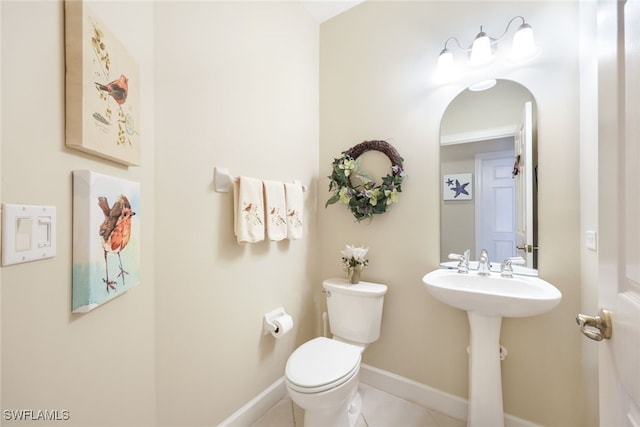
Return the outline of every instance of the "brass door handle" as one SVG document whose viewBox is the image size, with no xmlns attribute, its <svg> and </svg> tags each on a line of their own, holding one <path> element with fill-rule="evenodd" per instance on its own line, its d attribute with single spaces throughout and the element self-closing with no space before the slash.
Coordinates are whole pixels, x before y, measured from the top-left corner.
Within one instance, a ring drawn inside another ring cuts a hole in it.
<svg viewBox="0 0 640 427">
<path fill-rule="evenodd" d="M 582 333 L 589 338 L 596 341 L 601 341 L 604 339 L 610 339 L 612 335 L 611 313 L 607 310 L 601 309 L 597 316 L 590 316 L 582 314 L 578 314 L 576 317 L 576 321 L 579 326 Z"/>
</svg>

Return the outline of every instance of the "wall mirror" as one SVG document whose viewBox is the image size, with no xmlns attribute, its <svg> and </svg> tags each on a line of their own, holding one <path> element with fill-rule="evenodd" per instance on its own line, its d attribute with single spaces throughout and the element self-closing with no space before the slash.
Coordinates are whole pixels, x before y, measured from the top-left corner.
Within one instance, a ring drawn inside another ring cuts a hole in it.
<svg viewBox="0 0 640 427">
<path fill-rule="evenodd" d="M 470 249 L 470 260 L 477 260 L 482 249 L 487 249 L 493 270 L 499 271 L 499 266 L 506 258 L 519 256 L 524 258 L 528 269 L 533 269 L 532 273 L 537 275 L 537 240 L 538 236 L 537 217 L 537 152 L 536 107 L 534 98 L 528 89 L 516 82 L 498 79 L 492 87 L 482 90 L 466 89 L 456 96 L 446 109 L 441 122 L 440 135 L 441 221 L 441 262 L 448 262 L 449 253 L 462 254 L 466 249 Z"/>
</svg>

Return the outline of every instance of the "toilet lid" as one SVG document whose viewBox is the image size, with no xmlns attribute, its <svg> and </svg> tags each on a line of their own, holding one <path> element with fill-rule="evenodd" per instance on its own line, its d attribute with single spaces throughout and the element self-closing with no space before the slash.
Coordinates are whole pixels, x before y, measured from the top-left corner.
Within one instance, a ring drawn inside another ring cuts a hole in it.
<svg viewBox="0 0 640 427">
<path fill-rule="evenodd" d="M 289 383 L 303 389 L 314 389 L 318 391 L 336 386 L 349 379 L 358 368 L 361 360 L 361 353 L 358 347 L 323 337 L 319 337 L 309 341 L 302 345 L 292 353 L 287 362 L 285 370 L 285 376 Z"/>
</svg>

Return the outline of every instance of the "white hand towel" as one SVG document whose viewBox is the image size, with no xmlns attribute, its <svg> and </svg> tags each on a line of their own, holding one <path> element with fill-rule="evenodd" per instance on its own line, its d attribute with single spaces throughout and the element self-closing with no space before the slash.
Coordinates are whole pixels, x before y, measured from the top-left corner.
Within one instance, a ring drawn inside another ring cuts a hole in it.
<svg viewBox="0 0 640 427">
<path fill-rule="evenodd" d="M 303 234 L 303 190 L 301 184 L 285 183 L 285 192 L 287 215 L 287 235 L 290 240 L 301 239 Z"/>
<path fill-rule="evenodd" d="M 286 205 L 284 183 L 275 181 L 263 181 L 264 187 L 266 215 L 266 229 L 269 240 L 274 241 L 280 241 L 287 237 Z"/>
<path fill-rule="evenodd" d="M 264 214 L 264 201 L 262 180 L 246 177 L 240 177 L 234 184 L 234 230 L 239 244 L 252 243 L 264 240 L 265 235 Z"/>
</svg>

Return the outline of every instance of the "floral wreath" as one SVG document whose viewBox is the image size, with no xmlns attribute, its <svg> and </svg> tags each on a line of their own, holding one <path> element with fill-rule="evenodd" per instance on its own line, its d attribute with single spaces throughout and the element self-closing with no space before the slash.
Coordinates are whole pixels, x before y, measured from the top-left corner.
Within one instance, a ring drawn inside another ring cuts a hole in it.
<svg viewBox="0 0 640 427">
<path fill-rule="evenodd" d="M 393 146 L 385 141 L 365 141 L 343 152 L 343 156 L 334 160 L 332 164 L 332 174 L 328 177 L 330 180 L 329 191 L 334 193 L 327 201 L 324 208 L 339 201 L 343 202 L 352 213 L 358 222 L 366 218 L 371 218 L 375 214 L 381 214 L 386 212 L 392 204 L 398 202 L 398 194 L 402 191 L 401 186 L 405 175 L 402 164 L 404 160 Z M 382 178 L 382 184 L 378 185 L 364 173 L 359 172 L 359 156 L 365 152 L 372 150 L 379 151 L 386 155 L 392 163 L 391 172 Z M 356 176 L 362 180 L 364 184 L 353 186 L 351 176 Z"/>
</svg>

